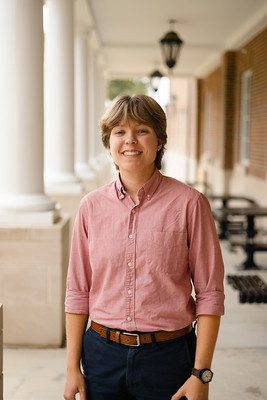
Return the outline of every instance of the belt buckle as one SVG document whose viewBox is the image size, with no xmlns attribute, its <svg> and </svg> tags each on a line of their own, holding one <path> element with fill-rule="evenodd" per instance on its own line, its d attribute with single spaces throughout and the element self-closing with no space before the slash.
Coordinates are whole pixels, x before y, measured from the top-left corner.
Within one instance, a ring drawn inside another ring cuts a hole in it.
<svg viewBox="0 0 267 400">
<path fill-rule="evenodd" d="M 135 347 L 139 347 L 141 343 L 140 342 L 140 338 L 139 334 L 126 332 L 122 332 L 122 334 L 128 336 L 132 336 L 136 337 L 137 344 L 128 344 L 128 346 Z"/>
</svg>

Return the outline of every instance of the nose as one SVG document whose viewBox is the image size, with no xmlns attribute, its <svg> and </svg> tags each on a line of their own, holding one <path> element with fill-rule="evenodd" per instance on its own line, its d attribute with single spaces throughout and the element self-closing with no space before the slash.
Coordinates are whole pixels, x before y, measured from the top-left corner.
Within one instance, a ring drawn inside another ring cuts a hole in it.
<svg viewBox="0 0 267 400">
<path fill-rule="evenodd" d="M 127 133 L 126 138 L 125 137 L 126 144 L 135 144 L 137 143 L 137 139 L 135 133 L 131 130 L 130 129 Z"/>
</svg>

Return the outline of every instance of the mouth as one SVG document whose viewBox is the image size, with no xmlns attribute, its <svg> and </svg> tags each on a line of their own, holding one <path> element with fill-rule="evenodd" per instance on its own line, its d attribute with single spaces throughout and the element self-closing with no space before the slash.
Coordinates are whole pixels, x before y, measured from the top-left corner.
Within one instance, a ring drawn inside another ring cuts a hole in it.
<svg viewBox="0 0 267 400">
<path fill-rule="evenodd" d="M 142 153 L 139 151 L 125 151 L 121 153 L 126 156 L 136 156 Z"/>
</svg>

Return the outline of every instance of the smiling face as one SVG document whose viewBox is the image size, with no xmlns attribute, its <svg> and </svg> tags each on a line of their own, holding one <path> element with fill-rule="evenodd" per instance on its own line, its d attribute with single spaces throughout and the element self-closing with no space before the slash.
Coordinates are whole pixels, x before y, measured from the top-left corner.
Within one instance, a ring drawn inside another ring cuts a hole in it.
<svg viewBox="0 0 267 400">
<path fill-rule="evenodd" d="M 125 173 L 137 175 L 137 173 L 149 175 L 152 175 L 155 168 L 155 161 L 158 150 L 160 150 L 162 146 L 153 128 L 147 125 L 132 120 L 128 120 L 125 122 L 122 121 L 111 130 L 109 141 L 109 149 L 114 162 L 118 167 L 121 174 Z"/>
<path fill-rule="evenodd" d="M 164 152 L 164 147 L 167 142 L 166 123 L 167 123 L 165 113 L 158 103 L 152 98 L 148 96 L 140 94 L 131 96 L 127 95 L 122 95 L 115 98 L 106 110 L 101 119 L 99 124 L 100 126 L 101 138 L 105 148 L 110 149 L 114 146 L 110 144 L 111 135 L 111 131 L 115 132 L 115 128 L 125 128 L 124 125 L 135 124 L 136 128 L 144 128 L 151 133 L 151 129 L 155 135 L 151 135 L 155 138 L 157 136 L 157 142 L 160 146 L 160 150 L 156 152 L 155 166 L 159 169 L 161 169 L 161 163 Z M 143 132 L 140 136 L 141 131 L 135 138 L 141 145 L 140 137 L 146 136 L 147 132 Z M 125 135 L 125 131 L 120 134 L 116 133 L 112 140 L 116 137 Z M 139 157 L 135 154 L 137 159 L 140 159 L 144 157 Z M 116 165 L 115 157 L 115 153 L 113 157 Z M 132 146 L 136 146 L 134 142 Z"/>
</svg>

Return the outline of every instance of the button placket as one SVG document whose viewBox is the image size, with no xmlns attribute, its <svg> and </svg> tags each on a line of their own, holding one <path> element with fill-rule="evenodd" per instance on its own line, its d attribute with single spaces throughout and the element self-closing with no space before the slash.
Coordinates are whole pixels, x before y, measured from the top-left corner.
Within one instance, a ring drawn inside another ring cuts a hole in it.
<svg viewBox="0 0 267 400">
<path fill-rule="evenodd" d="M 135 258 L 135 229 L 136 211 L 135 209 L 131 209 L 129 217 L 128 233 L 127 250 L 127 254 L 126 267 L 127 265 L 126 276 L 125 288 L 126 294 L 126 305 L 125 314 L 127 325 L 127 330 L 135 330 L 134 315 L 134 296 L 135 274 L 135 270 L 134 266 Z"/>
</svg>

